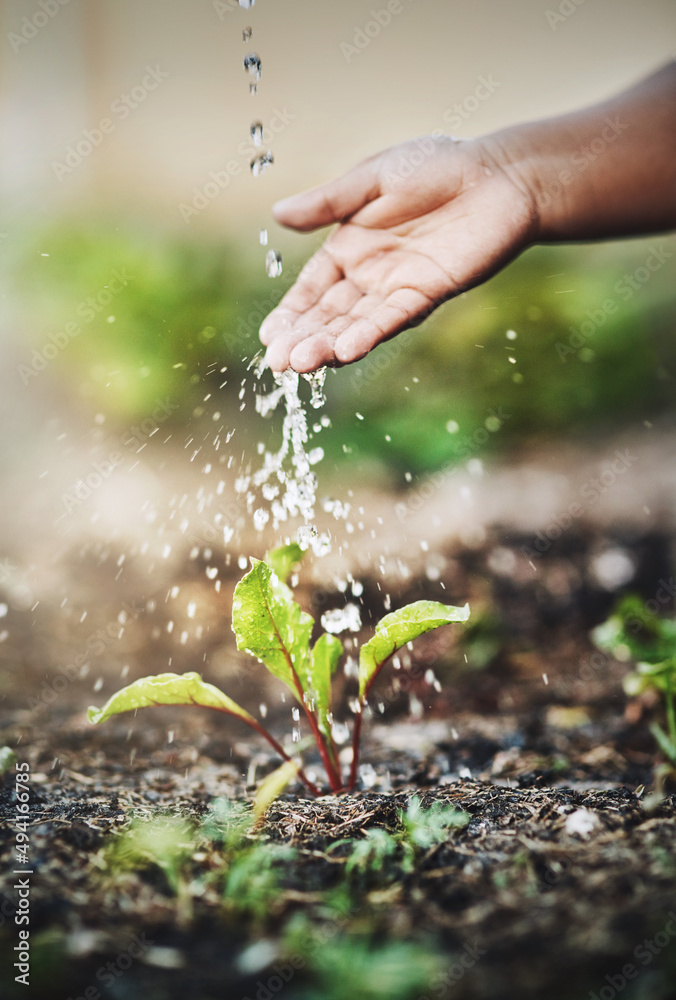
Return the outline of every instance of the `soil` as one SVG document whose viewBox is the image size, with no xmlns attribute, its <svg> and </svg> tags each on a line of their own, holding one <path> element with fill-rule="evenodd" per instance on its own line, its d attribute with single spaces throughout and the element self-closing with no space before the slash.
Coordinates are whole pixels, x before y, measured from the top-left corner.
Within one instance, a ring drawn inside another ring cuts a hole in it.
<svg viewBox="0 0 676 1000">
<path fill-rule="evenodd" d="M 455 539 L 435 551 L 444 564 L 397 580 L 359 574 L 365 588 L 359 598 L 364 634 L 385 609 L 424 597 L 472 605 L 472 627 L 442 629 L 416 642 L 409 662 L 384 677 L 363 737 L 361 784 L 354 794 L 309 799 L 298 784 L 277 800 L 245 843 L 269 847 L 276 888 L 256 902 L 254 873 L 238 892 L 224 897 L 227 847 L 202 826 L 218 801 L 251 803 L 256 783 L 277 764 L 267 745 L 235 721 L 197 710 L 160 708 L 89 727 L 85 707 L 101 703 L 124 682 L 154 671 L 197 669 L 254 711 L 265 701 L 269 728 L 279 737 L 291 729 L 290 706 L 260 668 L 236 652 L 229 628 L 230 594 L 242 571 L 217 554 L 191 558 L 188 548 L 173 559 L 172 584 L 198 603 L 205 631 L 178 644 L 168 627 L 194 629 L 156 579 L 153 586 L 131 566 L 116 580 L 103 545 L 94 541 L 72 554 L 70 602 L 62 607 L 56 586 L 36 610 L 9 593 L 8 633 L 2 638 L 1 736 L 30 767 L 30 987 L 14 983 L 14 946 L 18 944 L 15 773 L 7 774 L 0 792 L 2 896 L 0 923 L 2 997 L 233 1000 L 239 998 L 416 1000 L 420 998 L 578 998 L 668 1000 L 676 995 L 676 789 L 667 782 L 656 794 L 655 769 L 660 759 L 647 725 L 660 711 L 652 700 L 627 701 L 620 682 L 628 667 L 594 651 L 588 631 L 608 614 L 623 587 L 653 598 L 658 580 L 673 573 L 674 533 L 670 527 L 608 531 L 580 521 L 538 558 L 535 574 L 521 550 L 534 539 L 510 526 L 494 526 L 472 545 Z M 195 830 L 177 871 L 154 863 L 122 864 L 115 852 L 131 822 L 178 818 Z M 425 806 L 455 804 L 469 819 L 432 846 L 403 850 L 401 817 L 415 796 Z M 396 847 L 381 863 L 347 869 L 350 853 L 375 828 L 389 832 Z M 347 600 L 339 587 L 314 588 L 301 578 L 297 598 L 316 615 Z M 349 720 L 350 680 L 344 680 L 336 715 Z M 216 565 L 222 587 L 218 602 L 204 570 Z M 84 645 L 89 672 L 67 671 Z M 623 554 L 634 565 L 630 582 L 622 579 Z M 317 761 L 309 748 L 305 763 L 322 780 Z"/>
</svg>

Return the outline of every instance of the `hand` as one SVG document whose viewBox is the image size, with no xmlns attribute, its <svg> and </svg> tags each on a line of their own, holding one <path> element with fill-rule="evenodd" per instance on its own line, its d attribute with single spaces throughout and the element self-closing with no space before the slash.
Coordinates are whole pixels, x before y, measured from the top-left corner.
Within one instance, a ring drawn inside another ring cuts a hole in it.
<svg viewBox="0 0 676 1000">
<path fill-rule="evenodd" d="M 278 203 L 273 210 L 279 223 L 303 232 L 336 223 L 340 223 L 303 269 L 294 285 L 260 327 L 260 339 L 267 346 L 266 361 L 274 372 L 290 367 L 304 374 L 325 365 L 340 365 L 359 360 L 381 342 L 421 322 L 439 304 L 491 276 L 533 240 L 537 223 L 533 198 L 498 142 L 489 140 L 455 140 L 444 136 L 408 141 L 368 159 L 337 180 Z"/>
</svg>

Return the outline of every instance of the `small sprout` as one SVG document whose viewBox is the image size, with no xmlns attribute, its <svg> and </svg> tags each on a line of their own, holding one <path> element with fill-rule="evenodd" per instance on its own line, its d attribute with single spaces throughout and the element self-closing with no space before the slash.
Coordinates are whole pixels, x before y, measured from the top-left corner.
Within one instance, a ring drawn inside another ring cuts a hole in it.
<svg viewBox="0 0 676 1000">
<path fill-rule="evenodd" d="M 444 842 L 448 839 L 449 831 L 463 828 L 469 823 L 470 817 L 465 811 L 453 805 L 447 805 L 440 802 L 434 802 L 430 808 L 424 808 L 417 797 L 413 797 L 410 802 L 405 813 L 400 813 L 400 819 L 404 828 L 404 837 L 415 847 L 425 850 Z"/>
<path fill-rule="evenodd" d="M 0 777 L 2 777 L 9 771 L 13 769 L 17 762 L 17 756 L 14 750 L 8 746 L 4 746 L 0 748 Z"/>
<path fill-rule="evenodd" d="M 323 763 L 331 790 L 336 794 L 354 788 L 358 772 L 361 727 L 368 696 L 381 670 L 394 653 L 422 634 L 450 623 L 466 622 L 470 607 L 453 607 L 430 601 L 418 601 L 385 616 L 376 626 L 375 635 L 360 649 L 358 673 L 359 688 L 352 739 L 352 761 L 348 781 L 344 779 L 333 734 L 332 679 L 343 653 L 342 643 L 335 635 L 325 633 L 311 646 L 314 621 L 293 599 L 292 593 L 284 581 L 300 562 L 302 551 L 296 544 L 270 551 L 265 562 L 251 558 L 251 570 L 236 585 L 232 608 L 232 625 L 238 648 L 254 656 L 290 690 L 306 717 Z M 280 790 L 296 773 L 313 795 L 321 795 L 320 791 L 266 728 L 249 713 L 217 688 L 203 681 L 199 674 L 193 672 L 182 675 L 167 673 L 138 680 L 114 694 L 101 709 L 89 708 L 89 718 L 92 723 L 99 723 L 118 713 L 156 705 L 194 705 L 210 708 L 241 719 L 266 739 L 288 766 L 280 771 L 275 781 Z"/>
<path fill-rule="evenodd" d="M 651 723 L 650 730 L 663 753 L 676 769 L 676 619 L 661 618 L 649 612 L 639 597 L 631 596 L 623 599 L 612 616 L 593 631 L 592 636 L 598 647 L 621 660 L 633 659 L 637 661 L 636 669 L 625 676 L 623 684 L 625 692 L 629 697 L 636 697 L 646 691 L 654 690 L 662 694 L 667 724 L 666 732 L 658 722 Z"/>
</svg>

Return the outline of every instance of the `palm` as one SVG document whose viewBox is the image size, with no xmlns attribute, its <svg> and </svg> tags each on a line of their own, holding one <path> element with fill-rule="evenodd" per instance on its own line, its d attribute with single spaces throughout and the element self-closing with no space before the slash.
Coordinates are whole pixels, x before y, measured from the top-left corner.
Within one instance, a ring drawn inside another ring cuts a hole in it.
<svg viewBox="0 0 676 1000">
<path fill-rule="evenodd" d="M 486 278 L 517 253 L 527 241 L 530 221 L 525 197 L 501 169 L 488 161 L 479 144 L 427 141 L 432 149 L 408 179 L 401 177 L 401 165 L 421 155 L 415 142 L 405 143 L 365 163 L 339 181 L 294 199 L 279 209 L 280 221 L 306 231 L 345 216 L 348 207 L 349 217 L 335 229 L 261 328 L 261 340 L 268 345 L 267 361 L 275 371 L 290 367 L 305 373 L 326 364 L 346 363 L 359 359 L 380 342 L 417 323 L 442 302 Z"/>
</svg>

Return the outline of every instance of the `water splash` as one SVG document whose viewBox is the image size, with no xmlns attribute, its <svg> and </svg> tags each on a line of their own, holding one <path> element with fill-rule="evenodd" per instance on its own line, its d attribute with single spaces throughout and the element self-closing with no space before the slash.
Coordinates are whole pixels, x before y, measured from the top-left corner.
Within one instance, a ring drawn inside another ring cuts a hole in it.
<svg viewBox="0 0 676 1000">
<path fill-rule="evenodd" d="M 252 475 L 244 488 L 258 490 L 269 505 L 274 530 L 291 518 L 301 517 L 303 523 L 297 530 L 297 541 L 304 548 L 311 548 L 316 555 L 322 555 L 330 551 L 330 537 L 326 534 L 320 534 L 314 522 L 316 498 L 317 478 L 312 469 L 313 460 L 318 462 L 320 457 L 317 449 L 305 450 L 310 437 L 306 413 L 299 395 L 299 374 L 290 369 L 275 375 L 276 388 L 266 395 L 261 393 L 256 396 L 256 410 L 264 417 L 272 413 L 283 400 L 285 409 L 282 432 L 282 444 L 277 452 L 265 450 L 263 454 L 263 466 Z M 314 374 L 314 396 L 319 399 L 327 371 L 323 369 Z"/>
<path fill-rule="evenodd" d="M 323 628 L 328 632 L 332 634 L 339 634 L 346 630 L 353 632 L 358 632 L 361 627 L 361 617 L 359 608 L 354 603 L 349 603 L 343 608 L 338 608 L 332 609 L 324 613 L 321 617 L 321 623 Z"/>
<path fill-rule="evenodd" d="M 255 81 L 259 81 L 261 77 L 261 58 L 255 53 L 250 53 L 244 57 L 243 64 L 244 68 Z"/>
<path fill-rule="evenodd" d="M 326 397 L 323 391 L 326 375 L 326 368 L 322 368 L 315 372 L 303 374 L 303 379 L 310 384 L 311 390 L 311 406 L 316 409 L 322 407 L 326 402 Z"/>
<path fill-rule="evenodd" d="M 280 276 L 283 270 L 282 255 L 277 251 L 272 249 L 267 252 L 265 262 L 267 277 L 274 278 Z"/>
<path fill-rule="evenodd" d="M 267 151 L 252 159 L 250 163 L 250 168 L 254 177 L 260 176 L 268 167 L 274 163 L 274 157 L 271 151 Z"/>
</svg>

